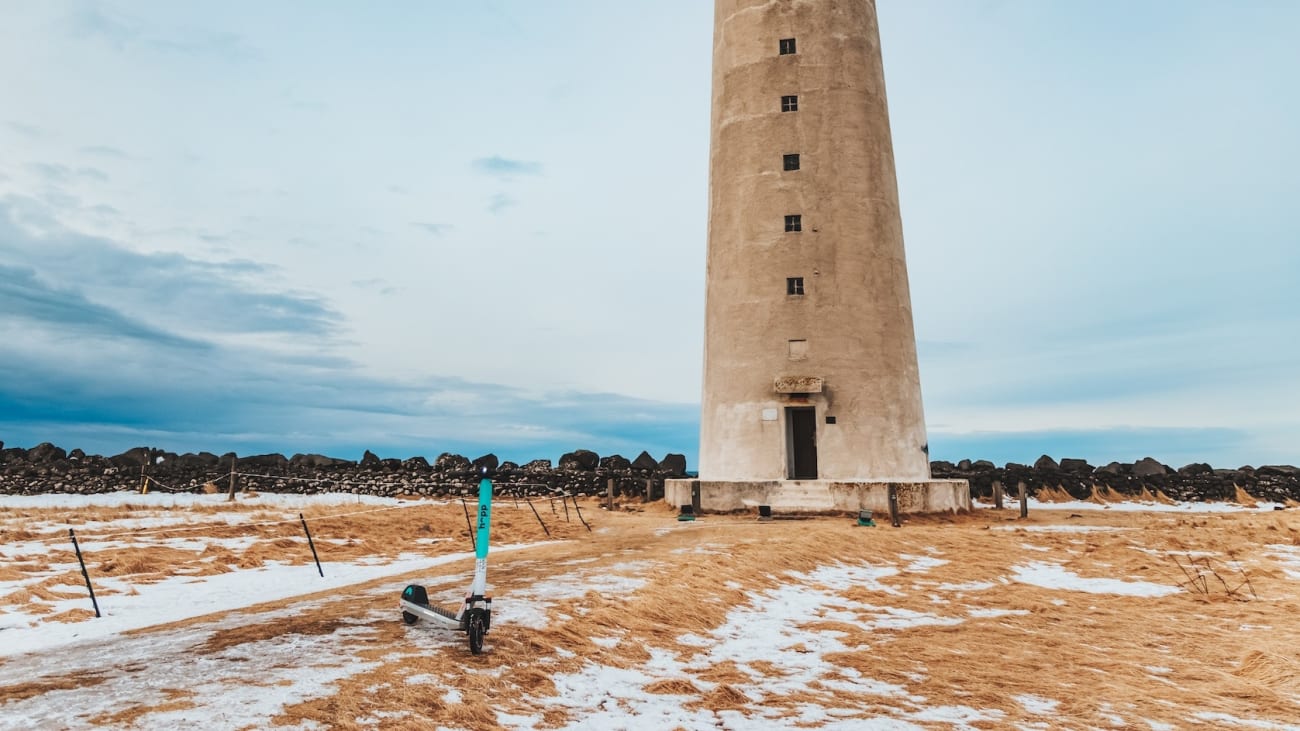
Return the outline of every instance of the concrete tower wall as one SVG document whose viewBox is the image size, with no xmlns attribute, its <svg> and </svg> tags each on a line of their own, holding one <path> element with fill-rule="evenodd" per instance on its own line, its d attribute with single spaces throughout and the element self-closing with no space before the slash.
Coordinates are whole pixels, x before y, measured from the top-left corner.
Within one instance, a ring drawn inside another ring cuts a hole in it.
<svg viewBox="0 0 1300 731">
<path fill-rule="evenodd" d="M 824 480 L 927 480 L 930 475 L 896 179 L 874 0 L 716 0 L 715 17 L 704 387 L 699 471 L 701 480 L 726 481 L 783 480 L 793 477 L 787 407 L 814 407 L 817 478 Z M 803 277 L 804 295 L 787 294 L 787 278 Z M 786 232 L 785 215 L 800 215 L 801 232 Z M 785 171 L 785 154 L 799 154 L 799 170 Z M 782 96 L 797 96 L 797 111 L 782 111 Z M 795 39 L 795 53 L 780 54 L 780 39 Z"/>
</svg>

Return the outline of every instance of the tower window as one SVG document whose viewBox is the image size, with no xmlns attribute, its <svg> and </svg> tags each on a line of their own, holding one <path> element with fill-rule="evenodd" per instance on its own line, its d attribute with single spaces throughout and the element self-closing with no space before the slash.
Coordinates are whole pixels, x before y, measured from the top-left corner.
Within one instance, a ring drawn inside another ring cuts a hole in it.
<svg viewBox="0 0 1300 731">
<path fill-rule="evenodd" d="M 791 277 L 787 279 L 787 295 L 801 296 L 805 294 L 804 287 L 804 281 L 803 277 Z"/>
<path fill-rule="evenodd" d="M 786 215 L 784 218 L 786 232 L 800 232 L 802 229 L 800 214 L 794 214 L 792 215 Z"/>
<path fill-rule="evenodd" d="M 796 171 L 800 169 L 800 155 L 796 153 L 797 154 L 783 154 L 783 167 L 785 171 Z"/>
<path fill-rule="evenodd" d="M 779 44 L 779 51 L 780 55 L 790 55 L 796 53 L 796 40 L 793 38 L 788 38 L 786 39 L 780 39 Z"/>
<path fill-rule="evenodd" d="M 798 340 L 788 340 L 788 359 L 793 361 L 806 360 L 808 356 L 808 344 L 807 340 L 800 339 Z"/>
<path fill-rule="evenodd" d="M 781 96 L 781 108 L 782 112 L 793 112 L 798 110 L 798 99 L 797 95 Z"/>
</svg>

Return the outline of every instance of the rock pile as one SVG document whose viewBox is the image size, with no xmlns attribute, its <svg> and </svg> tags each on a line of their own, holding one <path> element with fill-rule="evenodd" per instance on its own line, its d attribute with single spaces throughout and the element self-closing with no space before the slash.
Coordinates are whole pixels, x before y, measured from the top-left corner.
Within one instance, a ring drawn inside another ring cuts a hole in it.
<svg viewBox="0 0 1300 731">
<path fill-rule="evenodd" d="M 151 480 L 151 489 L 196 492 L 228 489 L 233 464 L 237 489 L 295 493 L 344 492 L 389 496 L 398 495 L 447 496 L 477 494 L 478 466 L 492 467 L 497 486 L 514 486 L 520 494 L 541 495 L 568 492 L 580 495 L 605 496 L 613 479 L 615 496 L 656 500 L 662 497 L 664 480 L 685 476 L 685 458 L 673 453 L 658 461 L 643 451 L 634 461 L 615 454 L 602 458 L 593 451 L 579 450 L 562 455 L 555 467 L 549 459 L 534 460 L 521 466 L 489 454 L 473 459 L 451 453 L 440 454 L 431 465 L 424 457 L 384 460 L 367 450 L 359 463 L 316 454 L 238 456 L 232 452 L 220 456 L 207 452 L 180 454 L 141 446 L 113 456 L 88 455 L 80 450 L 69 452 L 47 442 L 30 449 L 4 448 L 0 441 L 0 494 L 93 493 L 139 490 L 146 476 Z"/>
<path fill-rule="evenodd" d="M 1205 463 L 1194 463 L 1175 469 L 1149 457 L 1133 463 L 1112 462 L 1098 468 L 1081 459 L 1063 459 L 1059 462 L 1044 454 L 1032 466 L 1012 463 L 999 467 L 988 461 L 931 462 L 931 470 L 934 478 L 961 478 L 969 481 L 973 498 L 990 499 L 993 482 L 1000 481 L 1010 495 L 1022 481 L 1032 493 L 1042 488 L 1062 489 L 1075 499 L 1088 499 L 1097 491 L 1109 490 L 1130 497 L 1161 493 L 1178 501 L 1223 501 L 1236 499 L 1238 487 L 1256 499 L 1278 502 L 1300 501 L 1300 468 L 1286 465 L 1216 469 Z"/>
</svg>

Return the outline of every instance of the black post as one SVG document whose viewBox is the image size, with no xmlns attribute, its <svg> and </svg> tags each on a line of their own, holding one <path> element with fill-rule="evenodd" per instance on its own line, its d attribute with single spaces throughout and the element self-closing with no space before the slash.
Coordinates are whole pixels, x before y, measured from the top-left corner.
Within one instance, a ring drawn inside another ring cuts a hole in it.
<svg viewBox="0 0 1300 731">
<path fill-rule="evenodd" d="M 529 498 L 525 500 L 536 517 L 543 528 L 547 537 L 549 538 L 551 534 L 550 534 L 549 530 L 540 516 L 540 515 Z"/>
<path fill-rule="evenodd" d="M 316 564 L 320 575 L 323 579 L 323 571 L 312 539 L 304 516 L 300 512 L 300 519 Z"/>
<path fill-rule="evenodd" d="M 899 517 L 896 487 L 892 482 L 888 487 L 888 499 L 890 516 L 892 526 L 896 528 L 901 527 Z"/>
<path fill-rule="evenodd" d="M 1024 519 L 1028 517 L 1027 496 L 1027 491 L 1025 483 L 1022 480 L 1018 485 L 1020 509 L 1020 518 Z"/>
<path fill-rule="evenodd" d="M 561 497 L 562 505 L 564 509 L 566 522 L 571 522 L 567 505 L 567 494 L 562 492 Z"/>
<path fill-rule="evenodd" d="M 468 531 L 472 546 L 472 549 L 476 551 L 476 547 L 475 528 L 470 516 L 465 498 L 462 496 L 461 500 L 465 515 Z"/>
<path fill-rule="evenodd" d="M 69 534 L 89 593 L 97 619 L 102 616 L 96 600 L 91 582 L 73 529 L 69 527 Z"/>
<path fill-rule="evenodd" d="M 590 533 L 591 527 L 585 520 L 581 514 L 580 507 L 577 500 L 576 494 L 573 496 L 575 511 L 580 520 Z"/>
</svg>

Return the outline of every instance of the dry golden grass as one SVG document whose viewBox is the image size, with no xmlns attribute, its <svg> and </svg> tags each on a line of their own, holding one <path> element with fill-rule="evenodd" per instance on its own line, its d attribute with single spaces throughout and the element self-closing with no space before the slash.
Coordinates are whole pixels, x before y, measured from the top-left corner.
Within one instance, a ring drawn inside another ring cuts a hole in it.
<svg viewBox="0 0 1300 731">
<path fill-rule="evenodd" d="M 1300 712 L 1300 587 L 1261 547 L 1272 544 L 1300 545 L 1300 513 L 1213 514 L 1035 511 L 1022 522 L 1014 509 L 957 516 L 910 517 L 903 528 L 858 528 L 845 518 L 759 524 L 750 519 L 705 517 L 694 524 L 676 524 L 669 509 L 651 505 L 642 513 L 584 511 L 600 530 L 590 534 L 578 524 L 547 523 L 568 541 L 495 556 L 490 574 L 498 609 L 553 578 L 583 581 L 631 574 L 645 583 L 634 592 L 591 592 L 542 602 L 550 622 L 543 630 L 495 622 L 483 656 L 471 656 L 458 635 L 423 625 L 408 628 L 399 620 L 394 596 L 371 591 L 422 576 L 401 577 L 256 607 L 241 626 L 217 630 L 189 651 L 204 657 L 288 635 L 327 636 L 346 626 L 368 630 L 339 639 L 348 657 L 374 666 L 338 681 L 335 692 L 290 705 L 270 723 L 352 729 L 377 712 L 405 712 L 401 718 L 385 717 L 385 728 L 501 728 L 496 711 L 532 717 L 540 728 L 562 728 L 585 715 L 556 702 L 560 677 L 580 673 L 589 663 L 638 671 L 655 655 L 672 656 L 683 670 L 666 677 L 645 676 L 642 691 L 688 698 L 689 708 L 754 714 L 761 707 L 792 727 L 808 704 L 866 717 L 896 717 L 917 706 L 962 706 L 1001 714 L 996 721 L 970 721 L 973 728 L 1001 728 L 1046 721 L 1054 728 L 1113 727 L 1112 715 L 1129 727 L 1146 727 L 1147 720 L 1185 728 L 1193 711 L 1218 712 L 1245 719 L 1294 720 Z M 897 573 L 879 579 L 892 593 L 862 586 L 812 586 L 858 608 L 858 620 L 809 616 L 793 623 L 807 639 L 834 636 L 846 649 L 822 655 L 832 671 L 797 690 L 774 691 L 790 670 L 772 659 L 745 661 L 711 657 L 712 646 L 681 642 L 684 635 L 707 637 L 727 623 L 731 612 L 834 561 L 895 567 Z M 411 549 L 415 537 L 453 537 L 453 541 L 419 546 L 431 555 L 469 549 L 460 505 L 419 507 L 312 523 L 323 560 L 345 560 Z M 1249 601 L 1212 600 L 1188 591 L 1162 597 L 1136 597 L 1049 589 L 1008 580 L 1014 566 L 1052 562 L 1080 576 L 1176 585 L 1185 578 L 1175 560 L 1204 553 L 1228 574 L 1249 576 L 1257 597 Z M 292 532 L 269 530 L 247 551 L 211 547 L 181 562 L 187 568 L 271 560 L 311 560 Z M 518 512 L 498 511 L 496 540 L 509 544 L 545 538 L 527 507 Z M 922 614 L 955 623 L 878 628 L 868 620 L 887 611 Z M 845 693 L 834 684 L 859 677 L 899 686 L 907 696 Z M 1052 716 L 1035 715 L 1014 700 L 1025 694 L 1059 702 Z M 126 706 L 103 717 L 126 725 L 151 710 Z M 470 560 L 439 566 L 438 573 L 467 578 Z M 907 556 L 931 556 L 948 562 L 909 570 Z M 211 620 L 201 618 L 136 634 L 160 634 Z M 1029 531 L 1052 526 L 1105 528 L 1096 532 Z M 257 615 L 291 606 L 310 608 L 260 621 Z M 1 687 L 0 699 L 33 691 Z M 63 678 L 34 680 L 55 687 Z M 406 682 L 427 675 L 433 684 Z"/>
</svg>

